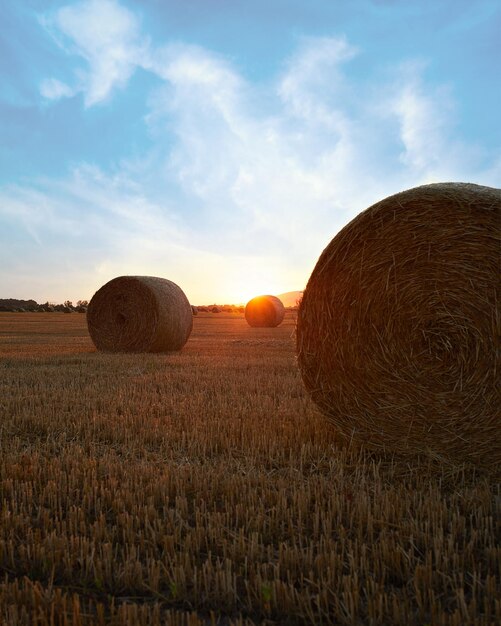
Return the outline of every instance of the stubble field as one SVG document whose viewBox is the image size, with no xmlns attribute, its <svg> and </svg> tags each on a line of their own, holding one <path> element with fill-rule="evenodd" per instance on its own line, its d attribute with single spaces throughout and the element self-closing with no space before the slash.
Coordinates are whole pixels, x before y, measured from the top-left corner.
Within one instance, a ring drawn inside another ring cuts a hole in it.
<svg viewBox="0 0 501 626">
<path fill-rule="evenodd" d="M 97 353 L 88 337 L 84 315 L 0 313 L 0 625 L 116 626 L 277 624 L 468 625 L 501 624 L 501 551 L 499 539 L 500 488 L 494 477 L 466 468 L 434 465 L 433 461 L 410 462 L 370 454 L 341 443 L 306 396 L 295 363 L 292 317 L 277 329 L 251 329 L 239 314 L 202 314 L 195 318 L 193 334 L 181 353 L 158 355 L 109 355 Z"/>
</svg>

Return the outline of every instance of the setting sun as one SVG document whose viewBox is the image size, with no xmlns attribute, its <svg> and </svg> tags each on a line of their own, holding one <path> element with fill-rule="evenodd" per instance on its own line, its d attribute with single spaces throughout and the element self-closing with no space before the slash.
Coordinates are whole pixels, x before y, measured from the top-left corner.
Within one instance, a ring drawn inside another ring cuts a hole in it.
<svg viewBox="0 0 501 626">
<path fill-rule="evenodd" d="M 272 276 L 265 276 L 265 271 L 251 273 L 246 275 L 243 271 L 241 280 L 233 279 L 221 285 L 221 292 L 229 294 L 229 303 L 245 305 L 251 298 L 261 295 L 275 295 L 287 291 L 279 277 L 275 278 Z"/>
</svg>

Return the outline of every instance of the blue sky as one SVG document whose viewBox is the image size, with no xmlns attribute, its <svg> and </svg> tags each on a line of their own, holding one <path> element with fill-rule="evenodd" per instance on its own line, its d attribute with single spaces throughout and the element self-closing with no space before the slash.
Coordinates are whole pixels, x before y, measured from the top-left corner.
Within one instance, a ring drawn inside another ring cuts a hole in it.
<svg viewBox="0 0 501 626">
<path fill-rule="evenodd" d="M 501 187 L 501 126 L 499 122 L 501 46 L 501 0 L 142 0 L 2 0 L 0 12 L 0 297 L 34 298 L 39 301 L 88 299 L 107 280 L 122 274 L 159 275 L 178 282 L 193 303 L 241 302 L 259 293 L 276 293 L 303 288 L 321 251 L 344 224 L 369 205 L 390 194 L 422 183 L 455 180 Z"/>
</svg>

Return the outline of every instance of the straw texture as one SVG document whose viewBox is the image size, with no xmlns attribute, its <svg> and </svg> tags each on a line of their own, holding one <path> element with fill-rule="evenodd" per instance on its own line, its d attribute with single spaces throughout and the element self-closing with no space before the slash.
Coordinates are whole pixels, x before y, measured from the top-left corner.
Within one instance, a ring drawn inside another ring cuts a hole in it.
<svg viewBox="0 0 501 626">
<path fill-rule="evenodd" d="M 245 308 L 245 318 L 250 326 L 255 327 L 275 327 L 281 324 L 284 318 L 285 312 L 283 304 L 279 298 L 271 295 L 256 296 L 248 302 Z"/>
<path fill-rule="evenodd" d="M 500 365 L 497 343 L 501 334 L 499 300 L 501 203 L 501 190 L 464 183 L 445 183 L 422 186 L 391 196 L 362 212 L 336 235 L 321 255 L 310 278 L 298 312 L 297 335 L 298 364 L 306 387 L 315 402 L 343 435 L 373 447 L 404 454 L 426 453 L 439 458 L 500 467 L 501 459 L 501 402 L 499 382 Z"/>
<path fill-rule="evenodd" d="M 146 276 L 122 276 L 109 281 L 95 293 L 88 306 L 87 317 L 88 330 L 97 350 L 109 352 L 160 352 L 180 350 L 189 338 L 192 329 L 193 319 L 192 309 L 184 293 L 178 285 L 166 279 Z"/>
</svg>

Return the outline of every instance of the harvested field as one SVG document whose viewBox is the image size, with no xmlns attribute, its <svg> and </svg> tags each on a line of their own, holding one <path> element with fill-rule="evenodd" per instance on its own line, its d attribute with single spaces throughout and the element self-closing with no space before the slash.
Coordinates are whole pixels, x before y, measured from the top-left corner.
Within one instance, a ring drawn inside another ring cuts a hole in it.
<svg viewBox="0 0 501 626">
<path fill-rule="evenodd" d="M 499 534 L 501 492 L 495 477 L 467 467 L 403 461 L 340 446 L 334 431 L 306 395 L 295 362 L 294 321 L 289 312 L 280 328 L 250 328 L 241 313 L 200 313 L 193 321 L 193 332 L 182 352 L 171 354 L 103 354 L 96 351 L 87 332 L 85 315 L 0 313 L 0 625 L 172 625 L 333 624 L 485 626 L 501 623 L 501 553 Z"/>
</svg>

